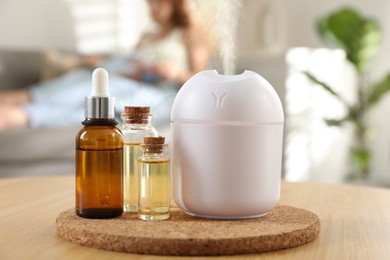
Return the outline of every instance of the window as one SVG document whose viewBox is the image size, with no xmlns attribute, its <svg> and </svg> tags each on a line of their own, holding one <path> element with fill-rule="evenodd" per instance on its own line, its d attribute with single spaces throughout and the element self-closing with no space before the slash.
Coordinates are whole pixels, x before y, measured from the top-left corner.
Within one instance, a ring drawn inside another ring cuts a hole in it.
<svg viewBox="0 0 390 260">
<path fill-rule="evenodd" d="M 346 112 L 342 104 L 322 88 L 312 83 L 301 71 L 307 71 L 313 74 L 322 81 L 330 85 L 337 92 L 349 101 L 354 99 L 353 90 L 355 76 L 352 69 L 346 61 L 344 50 L 297 48 L 288 50 L 287 57 L 287 63 L 289 68 L 286 85 L 286 120 L 287 134 L 285 142 L 285 178 L 291 181 L 314 180 L 339 181 L 338 178 L 343 178 L 345 163 L 341 157 L 347 157 L 345 151 L 348 147 L 348 136 L 344 132 L 349 129 L 337 127 L 330 127 L 325 124 L 324 118 L 341 118 Z"/>
<path fill-rule="evenodd" d="M 65 0 L 70 6 L 72 14 L 74 18 L 75 26 L 75 31 L 77 42 L 77 50 L 81 53 L 85 54 L 92 53 L 108 53 L 121 54 L 128 53 L 137 43 L 140 35 L 145 28 L 149 21 L 148 17 L 146 4 L 144 0 Z"/>
</svg>

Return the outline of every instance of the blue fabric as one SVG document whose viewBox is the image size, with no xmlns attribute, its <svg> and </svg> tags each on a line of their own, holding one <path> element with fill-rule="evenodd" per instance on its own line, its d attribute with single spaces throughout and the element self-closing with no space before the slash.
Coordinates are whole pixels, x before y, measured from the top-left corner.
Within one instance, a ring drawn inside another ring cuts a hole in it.
<svg viewBox="0 0 390 260">
<path fill-rule="evenodd" d="M 92 70 L 86 69 L 76 69 L 58 78 L 32 86 L 30 90 L 32 101 L 24 107 L 29 116 L 30 124 L 31 127 L 55 126 L 64 126 L 77 125 L 84 120 L 84 97 L 91 94 Z M 118 76 L 114 73 L 124 68 L 131 69 L 128 64 L 129 57 L 111 60 L 100 67 L 106 68 L 110 74 L 109 85 L 110 83 L 110 95 L 116 97 L 116 116 L 118 120 L 125 106 L 150 106 L 153 117 L 152 124 L 161 124 L 169 122 L 170 112 L 173 101 L 179 88 L 176 84 L 163 84 L 153 85 L 136 81 L 128 78 Z"/>
</svg>

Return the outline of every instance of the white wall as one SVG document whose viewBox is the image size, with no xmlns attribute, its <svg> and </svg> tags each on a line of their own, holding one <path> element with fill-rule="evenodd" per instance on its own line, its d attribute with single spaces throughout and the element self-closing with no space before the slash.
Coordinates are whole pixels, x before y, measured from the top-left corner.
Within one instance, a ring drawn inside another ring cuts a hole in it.
<svg viewBox="0 0 390 260">
<path fill-rule="evenodd" d="M 146 4 L 144 0 L 20 0 L 0 0 L 0 48 L 23 49 L 40 49 L 51 48 L 78 51 L 84 53 L 110 52 L 114 53 L 130 51 L 137 42 L 142 31 L 149 22 Z"/>
<path fill-rule="evenodd" d="M 64 1 L 58 0 L 0 0 L 0 48 L 36 49 L 55 47 L 62 49 L 71 50 L 75 48 L 76 44 L 75 40 L 73 22 L 69 7 Z"/>
</svg>

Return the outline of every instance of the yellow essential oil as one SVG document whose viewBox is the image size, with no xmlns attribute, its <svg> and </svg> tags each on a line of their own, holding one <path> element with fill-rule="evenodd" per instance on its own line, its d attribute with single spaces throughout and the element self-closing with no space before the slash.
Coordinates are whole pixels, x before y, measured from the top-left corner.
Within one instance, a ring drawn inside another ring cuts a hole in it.
<svg viewBox="0 0 390 260">
<path fill-rule="evenodd" d="M 139 181 L 138 174 L 138 159 L 142 154 L 140 143 L 125 143 L 124 148 L 124 186 L 123 184 L 124 192 L 124 211 L 129 212 L 138 212 L 138 191 L 139 193 L 138 185 Z"/>
<path fill-rule="evenodd" d="M 148 107 L 125 106 L 122 114 L 123 124 L 121 128 L 125 141 L 123 159 L 124 168 L 123 197 L 124 203 L 123 210 L 126 212 L 138 212 L 139 177 L 138 164 L 137 160 L 142 154 L 140 145 L 143 143 L 143 137 L 157 136 L 157 132 L 151 124 L 152 117 L 150 113 L 150 108 Z"/>
<path fill-rule="evenodd" d="M 138 218 L 145 220 L 165 220 L 169 218 L 170 214 L 169 212 L 170 208 L 170 162 L 169 157 L 165 154 L 166 152 L 167 145 L 164 145 L 164 137 L 150 137 L 144 139 L 146 144 L 142 145 L 143 151 L 143 155 L 138 160 L 138 169 L 140 173 L 139 180 L 139 199 Z"/>
</svg>

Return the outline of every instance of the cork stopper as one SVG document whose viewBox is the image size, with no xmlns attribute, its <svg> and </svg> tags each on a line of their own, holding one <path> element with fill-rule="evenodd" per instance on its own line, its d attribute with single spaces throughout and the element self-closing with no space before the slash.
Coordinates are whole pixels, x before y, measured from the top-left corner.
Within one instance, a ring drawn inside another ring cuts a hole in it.
<svg viewBox="0 0 390 260">
<path fill-rule="evenodd" d="M 125 119 L 127 123 L 131 123 L 138 124 L 147 123 L 148 118 L 150 114 L 150 107 L 134 106 L 125 106 L 124 109 L 124 113 L 121 115 L 127 118 Z"/>
<path fill-rule="evenodd" d="M 144 150 L 148 153 L 162 153 L 163 151 L 165 139 L 165 137 L 161 136 L 157 137 L 144 137 L 144 143 L 146 150 Z"/>
</svg>

